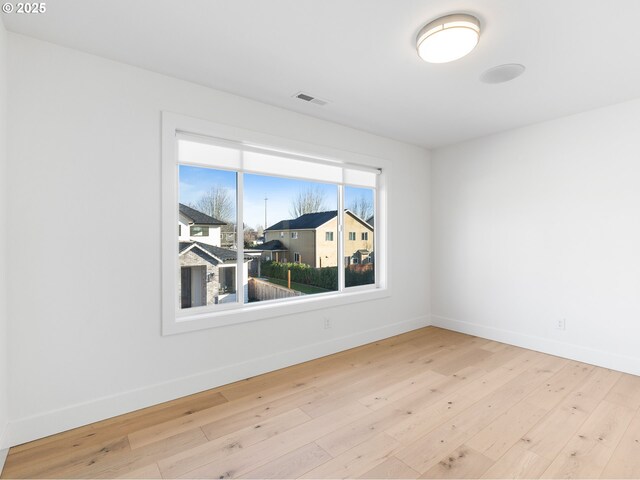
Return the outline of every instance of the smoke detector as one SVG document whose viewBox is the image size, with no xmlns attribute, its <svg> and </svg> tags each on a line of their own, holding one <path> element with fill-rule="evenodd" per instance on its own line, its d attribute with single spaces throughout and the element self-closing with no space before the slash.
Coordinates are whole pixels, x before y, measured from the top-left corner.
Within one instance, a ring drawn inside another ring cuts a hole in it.
<svg viewBox="0 0 640 480">
<path fill-rule="evenodd" d="M 315 97 L 307 93 L 303 92 L 299 92 L 292 96 L 292 97 L 306 102 L 311 103 L 322 106 L 326 105 L 328 102 L 317 97 Z"/>
<path fill-rule="evenodd" d="M 480 80 L 485 83 L 494 84 L 507 82 L 516 78 L 524 73 L 526 69 L 524 65 L 518 64 L 505 64 L 503 65 L 496 66 L 487 70 L 480 76 Z"/>
</svg>

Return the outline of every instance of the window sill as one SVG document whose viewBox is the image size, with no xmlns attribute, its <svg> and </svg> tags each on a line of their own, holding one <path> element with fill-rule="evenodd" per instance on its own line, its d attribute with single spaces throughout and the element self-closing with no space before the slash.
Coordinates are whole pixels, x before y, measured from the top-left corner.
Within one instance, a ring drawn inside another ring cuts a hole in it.
<svg viewBox="0 0 640 480">
<path fill-rule="evenodd" d="M 253 304 L 235 308 L 226 309 L 222 311 L 211 311 L 176 317 L 174 321 L 164 322 L 162 332 L 163 336 L 189 332 L 256 321 L 305 312 L 329 308 L 349 304 L 372 301 L 388 297 L 392 294 L 388 288 L 380 288 L 354 287 L 354 291 L 338 293 L 317 294 L 312 297 L 307 296 L 303 298 L 297 297 L 285 300 L 278 300 Z"/>
</svg>

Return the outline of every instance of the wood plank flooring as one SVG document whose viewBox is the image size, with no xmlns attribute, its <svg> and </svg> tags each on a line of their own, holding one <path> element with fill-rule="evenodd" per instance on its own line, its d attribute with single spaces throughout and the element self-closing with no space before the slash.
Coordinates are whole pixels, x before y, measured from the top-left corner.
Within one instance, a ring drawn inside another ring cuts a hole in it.
<svg viewBox="0 0 640 480">
<path fill-rule="evenodd" d="M 640 478 L 640 377 L 634 376 L 433 327 L 429 327 L 364 346 L 11 448 L 1 478 L 496 478 Z"/>
</svg>

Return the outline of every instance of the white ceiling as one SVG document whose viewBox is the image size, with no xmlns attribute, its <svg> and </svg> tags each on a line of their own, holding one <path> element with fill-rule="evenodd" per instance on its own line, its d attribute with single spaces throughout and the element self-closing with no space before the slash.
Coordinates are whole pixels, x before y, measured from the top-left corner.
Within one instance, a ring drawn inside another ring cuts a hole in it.
<svg viewBox="0 0 640 480">
<path fill-rule="evenodd" d="M 39 15 L 3 15 L 4 24 L 10 30 L 339 123 L 427 147 L 435 147 L 634 98 L 640 97 L 640 0 L 172 0 L 55 0 L 47 2 L 47 13 Z M 441 15 L 456 12 L 473 13 L 480 19 L 483 31 L 478 47 L 467 57 L 449 64 L 431 65 L 420 60 L 415 51 L 415 35 L 425 23 Z M 521 63 L 528 67 L 524 75 L 509 83 L 496 85 L 481 84 L 478 77 L 485 69 L 504 63 Z M 322 108 L 290 97 L 301 90 L 331 102 Z"/>
</svg>

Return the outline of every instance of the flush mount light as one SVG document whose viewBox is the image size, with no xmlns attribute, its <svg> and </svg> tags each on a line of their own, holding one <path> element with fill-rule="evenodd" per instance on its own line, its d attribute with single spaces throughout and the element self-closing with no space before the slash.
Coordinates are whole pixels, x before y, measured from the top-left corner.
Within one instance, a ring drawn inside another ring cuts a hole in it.
<svg viewBox="0 0 640 480">
<path fill-rule="evenodd" d="M 430 63 L 446 63 L 463 57 L 472 51 L 479 41 L 480 29 L 480 22 L 476 17 L 466 14 L 452 14 L 437 19 L 424 26 L 420 31 L 417 37 L 417 52 L 422 59 Z"/>
</svg>

